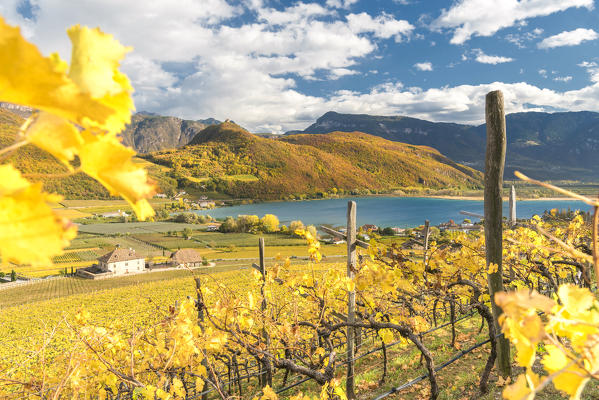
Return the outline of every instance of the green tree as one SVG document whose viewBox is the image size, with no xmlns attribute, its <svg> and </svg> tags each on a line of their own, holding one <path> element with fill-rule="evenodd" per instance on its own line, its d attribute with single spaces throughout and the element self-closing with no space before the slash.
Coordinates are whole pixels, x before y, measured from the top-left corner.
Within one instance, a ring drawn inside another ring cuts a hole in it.
<svg viewBox="0 0 599 400">
<path fill-rule="evenodd" d="M 238 227 L 237 222 L 233 217 L 229 216 L 225 218 L 225 220 L 220 226 L 219 231 L 224 233 L 233 232 L 237 231 Z"/>
<path fill-rule="evenodd" d="M 188 240 L 189 239 L 192 237 L 193 232 L 191 228 L 186 228 L 183 230 L 183 234 L 184 238 Z"/>
</svg>

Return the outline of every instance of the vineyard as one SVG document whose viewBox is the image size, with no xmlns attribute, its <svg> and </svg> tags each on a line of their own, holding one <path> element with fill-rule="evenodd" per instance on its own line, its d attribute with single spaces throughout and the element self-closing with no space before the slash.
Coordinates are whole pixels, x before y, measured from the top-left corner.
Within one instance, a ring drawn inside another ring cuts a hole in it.
<svg viewBox="0 0 599 400">
<path fill-rule="evenodd" d="M 205 364 L 213 371 L 197 383 L 193 369 L 179 367 L 170 379 L 180 379 L 189 398 L 235 396 L 250 398 L 258 394 L 266 383 L 280 393 L 331 391 L 331 397 L 345 386 L 345 369 L 350 359 L 354 361 L 356 391 L 377 398 L 399 393 L 402 398 L 448 398 L 458 392 L 488 393 L 498 334 L 494 329 L 486 287 L 487 272 L 482 237 L 477 234 L 454 234 L 449 238 L 431 238 L 426 259 L 412 259 L 394 245 L 384 246 L 373 240 L 358 255 L 355 279 L 344 278 L 344 264 L 317 264 L 319 243 L 308 237 L 314 262 L 307 265 L 295 265 L 282 261 L 265 269 L 265 280 L 257 270 L 249 269 L 195 275 L 196 281 L 185 271 L 188 276 L 37 302 L 32 305 L 4 308 L 1 321 L 3 342 L 1 358 L 29 370 L 36 359 L 31 350 L 43 346 L 48 362 L 60 363 L 63 351 L 77 347 L 77 340 L 70 332 L 76 328 L 77 310 L 85 309 L 88 314 L 86 324 L 108 330 L 103 337 L 93 339 L 97 347 L 114 334 L 129 335 L 168 320 L 198 292 L 205 320 L 200 323 L 210 337 L 200 335 L 196 340 L 207 341 Z M 552 249 L 551 240 L 539 234 L 540 230 L 578 248 L 588 249 L 591 231 L 579 215 L 572 221 L 534 219 L 504 232 L 504 242 L 512 246 L 505 258 L 506 273 L 513 273 L 512 287 L 533 287 L 544 293 L 555 292 L 560 283 L 569 282 L 585 286 L 584 263 L 564 251 Z M 347 320 L 347 293 L 351 288 L 356 292 L 356 309 L 354 322 Z M 355 355 L 347 357 L 347 327 L 354 329 Z M 129 397 L 137 390 L 132 387 L 122 384 L 111 389 Z M 158 375 L 144 371 L 139 379 L 159 383 Z M 459 363 L 468 363 L 469 377 L 459 373 Z M 17 377 L 25 371 L 11 370 Z M 457 380 L 446 370 L 458 373 Z"/>
</svg>

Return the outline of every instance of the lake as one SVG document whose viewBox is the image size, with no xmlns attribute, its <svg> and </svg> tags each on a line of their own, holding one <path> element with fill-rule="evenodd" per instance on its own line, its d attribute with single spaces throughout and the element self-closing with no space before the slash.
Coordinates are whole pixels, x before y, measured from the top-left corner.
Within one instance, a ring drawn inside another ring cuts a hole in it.
<svg viewBox="0 0 599 400">
<path fill-rule="evenodd" d="M 425 219 L 429 219 L 434 226 L 452 219 L 459 223 L 465 218 L 470 218 L 473 222 L 479 219 L 462 215 L 459 211 L 466 211 L 483 214 L 484 210 L 483 201 L 429 198 L 397 197 L 358 197 L 356 198 L 346 198 L 281 202 L 270 202 L 218 208 L 218 209 L 195 211 L 200 214 L 208 214 L 216 218 L 223 218 L 229 216 L 237 217 L 242 214 L 257 215 L 261 217 L 267 214 L 277 215 L 283 225 L 293 220 L 300 220 L 305 224 L 328 224 L 338 226 L 346 224 L 346 212 L 348 199 L 357 202 L 357 222 L 359 226 L 365 224 L 373 224 L 384 227 L 388 226 L 397 227 L 413 227 L 423 224 Z M 571 200 L 517 201 L 517 218 L 527 218 L 553 208 L 589 211 L 590 207 L 582 202 Z M 503 216 L 508 216 L 508 205 L 507 200 L 504 204 Z"/>
</svg>

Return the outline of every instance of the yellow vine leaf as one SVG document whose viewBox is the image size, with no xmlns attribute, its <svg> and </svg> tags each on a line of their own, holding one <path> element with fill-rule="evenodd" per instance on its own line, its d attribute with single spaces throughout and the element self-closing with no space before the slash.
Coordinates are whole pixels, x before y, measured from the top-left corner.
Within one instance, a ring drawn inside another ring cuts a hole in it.
<svg viewBox="0 0 599 400">
<path fill-rule="evenodd" d="M 503 398 L 510 400 L 530 400 L 534 398 L 534 395 L 530 389 L 527 384 L 526 376 L 523 374 L 518 376 L 517 380 L 512 384 L 506 387 L 503 392 Z"/>
<path fill-rule="evenodd" d="M 0 227 L 0 256 L 3 263 L 11 262 L 19 264 L 27 263 L 38 264 L 51 264 L 51 257 L 62 254 L 62 249 L 76 236 L 76 227 L 54 213 L 48 203 L 62 200 L 60 196 L 44 193 L 41 189 L 41 184 L 32 184 L 22 177 L 19 171 L 10 165 L 0 165 Z"/>
<path fill-rule="evenodd" d="M 117 139 L 107 135 L 94 135 L 84 130 L 82 134 L 85 143 L 80 150 L 79 155 L 81 162 L 81 169 L 86 173 L 96 179 L 106 187 L 111 194 L 121 196 L 131 204 L 139 219 L 143 220 L 153 215 L 154 211 L 146 199 L 154 194 L 156 188 L 148 179 L 146 170 L 142 167 L 137 166 L 132 162 L 132 158 L 135 153 L 132 149 L 123 146 Z"/>
<path fill-rule="evenodd" d="M 50 153 L 71 170 L 73 169 L 69 161 L 72 161 L 83 143 L 83 139 L 78 129 L 73 125 L 64 119 L 47 112 L 42 111 L 36 116 L 32 117 L 33 121 L 24 131 L 26 138 L 33 144 Z"/>
<path fill-rule="evenodd" d="M 110 132 L 115 133 L 121 131 L 130 120 L 130 113 L 134 106 L 130 94 L 133 90 L 127 77 L 118 70 L 120 62 L 131 48 L 123 46 L 110 35 L 102 32 L 97 28 L 93 29 L 76 25 L 67 30 L 73 46 L 70 69 L 68 75 L 79 87 L 83 92 L 88 94 L 101 103 L 109 107 L 114 111 L 109 117 L 105 123 L 98 126 Z"/>
<path fill-rule="evenodd" d="M 27 122 L 21 129 L 25 139 L 50 153 L 72 170 L 70 162 L 79 155 L 82 170 L 105 186 L 112 195 L 122 196 L 131 204 L 139 219 L 143 220 L 155 214 L 147 199 L 156 192 L 144 169 L 135 165 L 131 160 L 135 152 L 121 144 L 117 135 L 130 121 L 131 111 L 134 107 L 131 96 L 132 88 L 127 77 L 118 70 L 120 62 L 129 49 L 98 29 L 91 29 L 77 25 L 67 30 L 73 46 L 70 68 L 55 54 L 44 58 L 35 46 L 23 39 L 18 28 L 9 27 L 0 17 L 0 100 L 28 106 L 42 111 Z"/>
<path fill-rule="evenodd" d="M 553 379 L 553 383 L 556 388 L 570 395 L 570 399 L 579 399 L 582 391 L 586 383 L 589 379 L 586 375 L 586 371 L 571 362 L 563 351 L 554 345 L 546 345 L 547 354 L 543 358 L 542 362 L 549 374 L 558 373 Z"/>
<path fill-rule="evenodd" d="M 82 124 L 85 119 L 90 119 L 103 124 L 114 111 L 85 93 L 70 79 L 65 74 L 65 64 L 55 53 L 50 57 L 44 57 L 34 45 L 26 41 L 22 36 L 18 27 L 10 27 L 0 16 L 0 100 L 28 106 L 53 113 L 74 122 Z"/>
</svg>

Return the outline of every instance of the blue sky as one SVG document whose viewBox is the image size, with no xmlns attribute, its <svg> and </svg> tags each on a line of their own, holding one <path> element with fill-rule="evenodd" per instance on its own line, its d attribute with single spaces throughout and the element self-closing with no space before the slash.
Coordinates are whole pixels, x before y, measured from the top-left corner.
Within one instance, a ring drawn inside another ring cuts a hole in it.
<svg viewBox="0 0 599 400">
<path fill-rule="evenodd" d="M 194 119 L 213 117 L 222 120 L 230 118 L 253 131 L 283 132 L 292 129 L 303 129 L 326 111 L 388 115 L 405 115 L 432 120 L 478 124 L 484 119 L 484 94 L 498 88 L 505 92 L 507 112 L 583 110 L 599 111 L 599 14 L 593 0 L 455 0 L 324 0 L 320 1 L 240 0 L 121 1 L 117 0 L 3 0 L 0 4 L 0 13 L 11 23 L 20 25 L 27 37 L 39 46 L 46 55 L 57 50 L 64 58 L 69 59 L 70 47 L 65 30 L 75 23 L 99 27 L 134 48 L 123 63 L 123 69 L 133 81 L 137 109 Z"/>
</svg>

